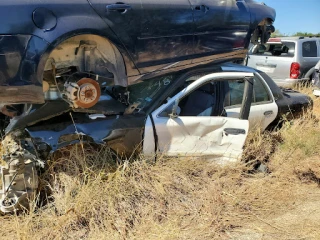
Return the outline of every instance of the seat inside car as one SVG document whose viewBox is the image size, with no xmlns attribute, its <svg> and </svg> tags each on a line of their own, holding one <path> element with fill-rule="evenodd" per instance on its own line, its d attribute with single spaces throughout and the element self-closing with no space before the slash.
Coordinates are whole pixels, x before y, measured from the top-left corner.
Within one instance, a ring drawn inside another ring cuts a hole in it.
<svg viewBox="0 0 320 240">
<path fill-rule="evenodd" d="M 181 108 L 181 116 L 211 116 L 216 102 L 216 97 L 214 93 L 214 86 L 210 83 L 208 83 L 197 89 L 190 94 L 182 101 L 180 106 Z"/>
</svg>

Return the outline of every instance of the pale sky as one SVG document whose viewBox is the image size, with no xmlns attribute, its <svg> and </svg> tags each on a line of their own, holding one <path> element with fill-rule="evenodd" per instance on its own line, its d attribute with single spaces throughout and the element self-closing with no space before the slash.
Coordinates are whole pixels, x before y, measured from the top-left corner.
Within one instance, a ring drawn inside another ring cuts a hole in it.
<svg viewBox="0 0 320 240">
<path fill-rule="evenodd" d="M 288 34 L 292 34 L 297 32 L 301 32 L 320 33 L 320 0 L 261 0 L 266 4 L 276 10 L 277 16 L 274 25 L 276 29 L 280 30 L 281 33 Z"/>
</svg>

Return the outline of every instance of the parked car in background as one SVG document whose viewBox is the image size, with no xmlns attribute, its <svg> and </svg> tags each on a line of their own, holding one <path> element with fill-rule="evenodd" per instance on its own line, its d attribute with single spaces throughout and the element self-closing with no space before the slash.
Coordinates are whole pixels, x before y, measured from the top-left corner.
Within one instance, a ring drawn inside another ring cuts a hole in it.
<svg viewBox="0 0 320 240">
<path fill-rule="evenodd" d="M 282 37 L 280 38 L 270 38 L 266 44 L 257 45 L 252 47 L 251 48 L 247 56 L 246 65 L 257 69 L 263 71 L 271 77 L 277 84 L 277 85 L 286 87 L 291 86 L 299 82 L 309 82 L 312 80 L 313 68 L 320 59 L 320 37 Z"/>
<path fill-rule="evenodd" d="M 313 92 L 314 95 L 319 97 L 320 95 L 320 59 L 319 61 L 314 68 L 313 79 L 312 81 L 314 89 Z"/>
</svg>

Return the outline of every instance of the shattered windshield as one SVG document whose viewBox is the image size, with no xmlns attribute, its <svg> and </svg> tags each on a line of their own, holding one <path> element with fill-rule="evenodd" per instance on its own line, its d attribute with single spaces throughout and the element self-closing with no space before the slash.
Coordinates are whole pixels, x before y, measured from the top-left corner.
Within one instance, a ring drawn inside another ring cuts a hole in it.
<svg viewBox="0 0 320 240">
<path fill-rule="evenodd" d="M 166 90 L 177 78 L 177 74 L 172 74 L 168 75 L 154 78 L 143 82 L 132 85 L 128 87 L 128 90 L 130 94 L 130 104 L 134 104 L 135 103 L 139 104 L 138 107 L 139 109 L 143 109 L 149 106 L 153 101 L 153 100 Z"/>
</svg>

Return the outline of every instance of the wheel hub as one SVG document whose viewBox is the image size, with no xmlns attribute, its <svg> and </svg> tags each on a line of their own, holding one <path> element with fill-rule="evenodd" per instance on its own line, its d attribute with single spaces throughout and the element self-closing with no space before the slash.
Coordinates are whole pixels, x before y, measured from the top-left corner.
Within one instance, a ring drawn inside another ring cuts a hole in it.
<svg viewBox="0 0 320 240">
<path fill-rule="evenodd" d="M 64 86 L 66 86 L 67 97 L 72 104 L 73 108 L 90 108 L 94 106 L 98 102 L 101 95 L 101 90 L 98 82 L 90 78 L 84 78 L 82 79 L 76 83 L 68 83 Z"/>
</svg>

